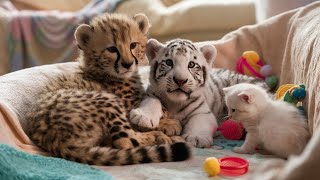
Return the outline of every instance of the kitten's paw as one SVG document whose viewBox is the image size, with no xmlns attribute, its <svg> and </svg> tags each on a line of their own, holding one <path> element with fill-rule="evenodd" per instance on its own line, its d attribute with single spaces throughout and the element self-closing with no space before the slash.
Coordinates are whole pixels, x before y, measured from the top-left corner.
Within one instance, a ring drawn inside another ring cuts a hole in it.
<svg viewBox="0 0 320 180">
<path fill-rule="evenodd" d="M 201 136 L 185 134 L 183 136 L 187 142 L 188 143 L 193 146 L 195 147 L 204 148 L 208 148 L 212 146 L 213 142 L 213 137 L 209 136 Z"/>
<path fill-rule="evenodd" d="M 181 134 L 182 128 L 181 124 L 178 120 L 170 119 L 161 119 L 159 125 L 158 130 L 159 130 L 165 133 L 166 135 L 171 136 L 177 136 Z"/>
<path fill-rule="evenodd" d="M 254 150 L 251 150 L 245 149 L 241 147 L 235 147 L 233 150 L 233 152 L 241 154 L 253 154 L 254 152 Z"/>
<path fill-rule="evenodd" d="M 136 109 L 132 109 L 129 116 L 129 121 L 133 124 L 143 127 L 149 128 L 153 128 L 151 129 L 158 127 L 161 116 L 161 113 L 159 116 L 159 114 L 146 111 L 141 110 L 143 109 L 138 108 Z"/>
</svg>

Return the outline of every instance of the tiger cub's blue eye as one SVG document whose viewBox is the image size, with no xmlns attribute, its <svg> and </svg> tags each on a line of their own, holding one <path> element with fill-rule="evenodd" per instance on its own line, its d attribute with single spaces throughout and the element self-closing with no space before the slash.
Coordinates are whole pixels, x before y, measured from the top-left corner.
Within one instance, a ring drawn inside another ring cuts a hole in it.
<svg viewBox="0 0 320 180">
<path fill-rule="evenodd" d="M 168 59 L 165 61 L 166 65 L 171 66 L 173 65 L 173 61 L 170 59 Z"/>
<path fill-rule="evenodd" d="M 192 61 L 190 61 L 188 65 L 188 68 L 191 68 L 195 67 L 195 63 Z"/>
</svg>

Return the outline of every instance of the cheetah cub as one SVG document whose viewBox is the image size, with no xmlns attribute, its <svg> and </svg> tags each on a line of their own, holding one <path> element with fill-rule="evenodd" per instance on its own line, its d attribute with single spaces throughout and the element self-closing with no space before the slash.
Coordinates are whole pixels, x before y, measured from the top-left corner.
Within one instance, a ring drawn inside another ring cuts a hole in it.
<svg viewBox="0 0 320 180">
<path fill-rule="evenodd" d="M 80 51 L 78 69 L 77 73 L 63 75 L 51 81 L 47 87 L 47 91 L 41 94 L 33 109 L 29 118 L 31 122 L 27 132 L 32 141 L 38 146 L 49 152 L 54 156 L 83 163 L 98 165 L 123 165 L 156 162 L 175 161 L 180 161 L 190 158 L 190 148 L 177 137 L 169 137 L 160 131 L 139 132 L 134 130 L 128 120 L 128 114 L 131 109 L 138 107 L 144 95 L 144 90 L 137 71 L 139 62 L 145 60 L 145 48 L 147 41 L 147 34 L 150 25 L 146 16 L 142 14 L 137 14 L 132 18 L 117 14 L 104 14 L 93 19 L 89 25 L 83 24 L 76 29 L 75 36 Z"/>
</svg>

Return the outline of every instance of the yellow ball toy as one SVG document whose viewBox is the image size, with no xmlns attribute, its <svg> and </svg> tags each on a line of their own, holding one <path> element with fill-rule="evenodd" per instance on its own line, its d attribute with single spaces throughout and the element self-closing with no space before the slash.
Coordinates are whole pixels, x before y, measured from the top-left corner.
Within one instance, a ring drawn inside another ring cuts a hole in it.
<svg viewBox="0 0 320 180">
<path fill-rule="evenodd" d="M 220 172 L 220 164 L 217 158 L 213 157 L 210 157 L 208 158 L 204 161 L 203 168 L 205 172 L 209 175 L 209 177 L 218 175 Z"/>
</svg>

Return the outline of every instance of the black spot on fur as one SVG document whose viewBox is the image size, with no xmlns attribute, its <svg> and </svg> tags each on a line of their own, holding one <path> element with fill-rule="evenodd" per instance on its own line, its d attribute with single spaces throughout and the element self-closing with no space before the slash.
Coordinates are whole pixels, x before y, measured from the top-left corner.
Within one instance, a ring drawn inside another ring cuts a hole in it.
<svg viewBox="0 0 320 180">
<path fill-rule="evenodd" d="M 86 127 L 86 131 L 90 131 L 94 129 L 94 126 L 90 124 L 89 123 Z"/>
<path fill-rule="evenodd" d="M 120 126 L 113 126 L 110 131 L 110 134 L 120 131 L 121 127 L 120 129 Z"/>
<path fill-rule="evenodd" d="M 95 118 L 93 117 L 97 117 L 97 114 L 93 113 L 92 112 L 91 117 Z"/>
<path fill-rule="evenodd" d="M 116 125 L 122 125 L 122 122 L 118 121 L 117 121 L 112 124 Z"/>
<path fill-rule="evenodd" d="M 135 139 L 131 138 L 130 140 L 132 143 L 134 147 L 138 147 L 140 145 L 138 141 Z"/>
<path fill-rule="evenodd" d="M 186 143 L 175 143 L 171 145 L 172 156 L 172 160 L 175 161 L 182 161 L 187 159 L 190 158 L 191 154 L 190 150 Z"/>
<path fill-rule="evenodd" d="M 72 118 L 67 116 L 66 116 L 65 115 L 64 120 L 68 121 Z"/>
<path fill-rule="evenodd" d="M 55 119 L 59 119 L 63 116 L 61 115 L 55 115 L 51 118 Z"/>
<path fill-rule="evenodd" d="M 128 137 L 128 134 L 124 132 L 121 132 L 119 133 L 120 137 Z"/>
<path fill-rule="evenodd" d="M 114 141 L 120 139 L 122 137 L 118 134 L 117 134 L 113 136 L 112 137 L 112 141 Z"/>
<path fill-rule="evenodd" d="M 92 98 L 93 96 L 93 94 L 88 94 L 87 93 L 86 98 Z"/>
</svg>

